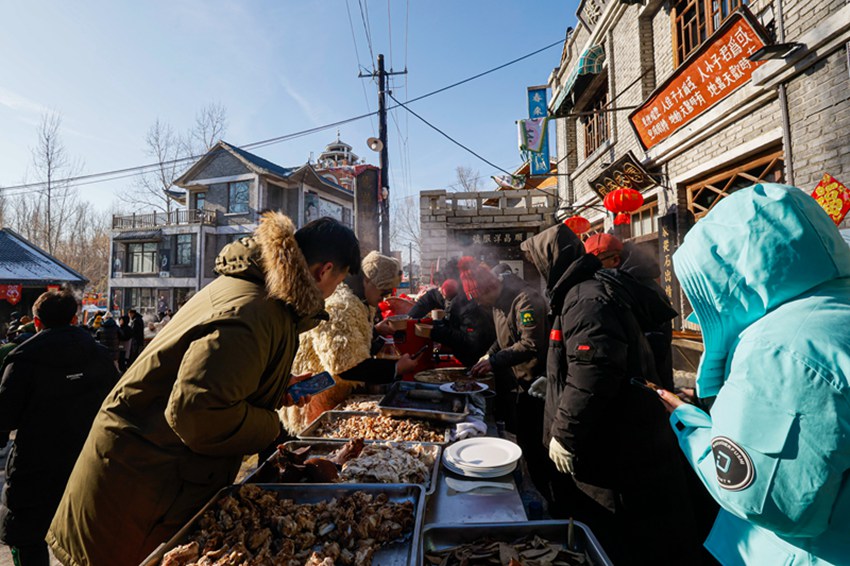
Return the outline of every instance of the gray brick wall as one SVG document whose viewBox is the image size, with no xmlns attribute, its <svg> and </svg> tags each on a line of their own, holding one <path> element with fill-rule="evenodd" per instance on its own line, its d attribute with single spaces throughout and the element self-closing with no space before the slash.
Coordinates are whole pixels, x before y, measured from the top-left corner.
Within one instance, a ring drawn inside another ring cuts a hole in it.
<svg viewBox="0 0 850 566">
<path fill-rule="evenodd" d="M 193 178 L 199 180 L 240 175 L 245 174 L 250 172 L 244 164 L 231 154 L 222 149 L 207 165 L 196 174 Z"/>
<path fill-rule="evenodd" d="M 830 174 L 846 185 L 850 185 L 850 96 L 848 92 L 849 79 L 846 46 L 833 53 L 803 74 L 793 79 L 787 86 L 795 179 L 797 186 L 812 191 L 825 172 Z"/>
</svg>

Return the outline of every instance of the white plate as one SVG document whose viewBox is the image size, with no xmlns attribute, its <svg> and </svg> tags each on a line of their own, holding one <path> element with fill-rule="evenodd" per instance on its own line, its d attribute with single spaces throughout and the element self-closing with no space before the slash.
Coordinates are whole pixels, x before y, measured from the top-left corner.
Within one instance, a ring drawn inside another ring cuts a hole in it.
<svg viewBox="0 0 850 566">
<path fill-rule="evenodd" d="M 441 384 L 439 389 L 444 392 L 455 394 L 469 395 L 470 394 L 479 393 L 488 390 L 489 388 L 487 384 L 479 382 L 475 382 L 479 387 L 479 389 L 472 391 L 457 391 L 453 388 L 454 382 Z"/>
<path fill-rule="evenodd" d="M 464 466 L 451 458 L 451 456 L 444 452 L 444 458 L 452 467 L 454 469 L 476 473 L 482 472 L 489 473 L 508 473 L 514 469 L 516 465 L 516 461 L 503 466 L 497 466 L 485 468 Z"/>
<path fill-rule="evenodd" d="M 501 438 L 491 437 L 475 437 L 456 442 L 444 450 L 454 465 L 466 469 L 490 469 L 503 467 L 515 463 L 522 455 L 522 450 L 517 444 Z"/>
<path fill-rule="evenodd" d="M 501 477 L 513 472 L 517 465 L 517 461 L 506 468 L 493 471 L 488 470 L 486 471 L 481 470 L 477 471 L 459 468 L 452 464 L 450 460 L 444 458 L 443 463 L 446 468 L 451 471 L 462 476 L 476 478 L 487 479 Z"/>
</svg>

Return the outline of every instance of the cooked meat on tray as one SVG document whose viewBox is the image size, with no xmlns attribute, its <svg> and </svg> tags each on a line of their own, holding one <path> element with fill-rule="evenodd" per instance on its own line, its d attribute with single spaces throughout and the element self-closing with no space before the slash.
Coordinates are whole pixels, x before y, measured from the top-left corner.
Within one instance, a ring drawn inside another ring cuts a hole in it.
<svg viewBox="0 0 850 566">
<path fill-rule="evenodd" d="M 445 432 L 422 421 L 407 419 L 395 419 L 383 416 L 367 416 L 359 415 L 339 419 L 323 424 L 317 431 L 317 436 L 329 438 L 357 438 L 398 441 L 441 442 L 445 439 Z"/>
<path fill-rule="evenodd" d="M 412 532 L 414 523 L 413 502 L 394 503 L 384 493 L 374 496 L 361 491 L 315 504 L 296 504 L 292 500 L 279 498 L 276 494 L 253 485 L 245 485 L 222 499 L 199 519 L 196 530 L 188 543 L 171 550 L 165 556 L 160 566 L 211 566 L 215 564 L 265 566 L 324 566 L 328 565 L 369 566 L 375 553 L 380 547 L 400 539 Z"/>
<path fill-rule="evenodd" d="M 519 566 L 590 566 L 592 562 L 585 552 L 576 552 L 565 549 L 563 545 L 551 542 L 538 536 L 527 536 L 510 543 L 484 539 L 444 550 L 425 552 L 425 564 L 444 566 L 502 565 Z"/>
</svg>

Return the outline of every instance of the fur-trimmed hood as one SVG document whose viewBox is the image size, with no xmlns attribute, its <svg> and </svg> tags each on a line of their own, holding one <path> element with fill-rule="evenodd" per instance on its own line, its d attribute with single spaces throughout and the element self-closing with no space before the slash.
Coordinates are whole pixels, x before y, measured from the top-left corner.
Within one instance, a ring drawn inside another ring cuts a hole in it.
<svg viewBox="0 0 850 566">
<path fill-rule="evenodd" d="M 296 228 L 291 219 L 279 212 L 267 212 L 262 215 L 259 226 L 252 236 L 243 238 L 224 247 L 215 261 L 215 270 L 217 274 L 258 281 L 264 284 L 270 298 L 280 300 L 292 306 L 299 317 L 313 316 L 322 311 L 324 303 L 321 292 L 309 270 L 305 259 L 294 237 Z"/>
</svg>

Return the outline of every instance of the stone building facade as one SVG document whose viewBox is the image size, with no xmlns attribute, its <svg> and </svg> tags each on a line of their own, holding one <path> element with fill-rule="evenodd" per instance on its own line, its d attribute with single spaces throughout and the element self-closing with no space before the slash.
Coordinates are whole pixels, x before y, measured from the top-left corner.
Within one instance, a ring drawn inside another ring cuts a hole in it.
<svg viewBox="0 0 850 566">
<path fill-rule="evenodd" d="M 562 216 L 579 213 L 591 221 L 594 230 L 614 231 L 613 217 L 600 206 L 606 187 L 621 185 L 616 164 L 630 154 L 652 180 L 643 190 L 644 206 L 632 215 L 632 224 L 621 235 L 657 253 L 664 270 L 662 282 L 678 306 L 681 297 L 668 262 L 689 227 L 726 195 L 760 181 L 784 182 L 812 192 L 825 172 L 850 185 L 850 74 L 848 70 L 848 42 L 850 38 L 850 5 L 843 0 L 653 0 L 641 4 L 603 0 L 581 0 L 576 27 L 567 35 L 560 64 L 548 79 L 553 94 L 549 112 L 554 119 Z M 721 46 L 723 57 L 736 62 L 733 69 L 718 66 L 718 75 L 730 70 L 717 85 L 694 84 L 711 100 L 677 99 L 681 89 L 663 107 L 672 119 L 641 138 L 638 125 L 653 123 L 654 117 L 638 120 L 656 102 L 663 99 L 690 70 L 696 78 L 697 64 Z M 769 61 L 749 61 L 755 46 L 747 41 L 761 39 L 766 44 L 801 43 L 795 50 L 788 47 Z M 755 32 L 726 40 L 733 23 L 743 19 Z M 601 72 L 587 61 L 604 56 Z M 734 60 L 732 47 L 744 49 Z M 646 142 L 654 134 L 659 141 Z"/>
<path fill-rule="evenodd" d="M 427 282 L 430 275 L 444 267 L 448 261 L 467 255 L 475 257 L 494 267 L 497 263 L 506 263 L 511 266 L 514 272 L 528 281 L 539 281 L 539 276 L 535 268 L 524 259 L 519 247 L 521 242 L 553 224 L 557 203 L 557 196 L 553 193 L 526 189 L 520 190 L 481 192 L 447 192 L 443 190 L 420 191 L 421 263 L 423 282 Z"/>
</svg>

